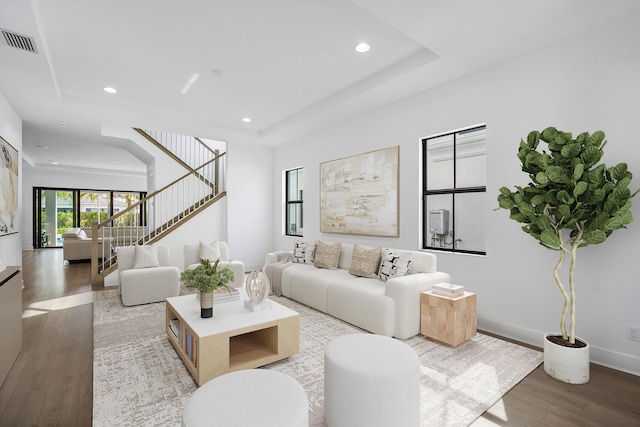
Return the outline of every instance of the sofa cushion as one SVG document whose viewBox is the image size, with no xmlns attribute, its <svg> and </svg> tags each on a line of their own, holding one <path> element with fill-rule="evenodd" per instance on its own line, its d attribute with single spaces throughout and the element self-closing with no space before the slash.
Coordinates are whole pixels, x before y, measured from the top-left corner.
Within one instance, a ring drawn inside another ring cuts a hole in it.
<svg viewBox="0 0 640 427">
<path fill-rule="evenodd" d="M 341 269 L 326 269 L 309 266 L 309 269 L 297 270 L 291 275 L 290 286 L 291 298 L 304 304 L 323 312 L 327 312 L 327 287 L 332 283 L 347 280 L 354 280 L 355 278 L 349 274 L 347 270 Z M 284 293 L 284 285 L 283 287 L 283 295 Z"/>
<path fill-rule="evenodd" d="M 313 264 L 315 256 L 316 246 L 316 241 L 309 241 L 297 240 L 295 243 L 293 253 L 293 262 L 298 263 Z"/>
<path fill-rule="evenodd" d="M 393 336 L 394 330 L 395 309 L 393 300 L 385 295 L 385 284 L 376 278 L 355 278 L 351 275 L 351 279 L 332 282 L 327 288 L 327 313 L 356 326 L 377 334 L 388 336 Z"/>
<path fill-rule="evenodd" d="M 143 245 L 135 245 L 134 264 L 134 269 L 147 268 L 159 267 L 160 265 L 157 248 L 155 245 L 151 245 L 147 246 Z"/>
<path fill-rule="evenodd" d="M 78 236 L 81 230 L 80 228 L 70 228 L 61 235 L 62 238 L 78 238 Z"/>
<path fill-rule="evenodd" d="M 380 280 L 385 282 L 389 279 L 396 277 L 401 277 L 407 275 L 410 269 L 411 257 L 412 256 L 411 252 L 404 252 L 392 250 L 386 247 L 382 252 L 382 258 L 378 275 Z"/>
<path fill-rule="evenodd" d="M 377 277 L 379 271 L 381 256 L 381 248 L 366 248 L 355 244 L 354 247 L 352 260 L 349 273 L 356 276 L 371 278 Z"/>
<path fill-rule="evenodd" d="M 318 268 L 335 269 L 338 267 L 338 263 L 340 258 L 341 248 L 341 243 L 335 243 L 331 244 L 320 241 L 317 242 L 316 252 L 313 264 Z"/>
<path fill-rule="evenodd" d="M 214 262 L 220 258 L 221 256 L 220 250 L 217 242 L 210 244 L 200 241 L 198 251 L 198 257 L 201 259 L 206 259 L 210 261 L 210 262 Z"/>
</svg>

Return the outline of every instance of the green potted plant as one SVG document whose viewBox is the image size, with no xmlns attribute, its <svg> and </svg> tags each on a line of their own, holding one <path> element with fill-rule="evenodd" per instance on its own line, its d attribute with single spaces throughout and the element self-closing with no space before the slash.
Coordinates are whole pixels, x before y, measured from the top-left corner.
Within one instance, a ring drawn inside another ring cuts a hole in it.
<svg viewBox="0 0 640 427">
<path fill-rule="evenodd" d="M 544 335 L 544 369 L 552 377 L 566 382 L 580 384 L 589 381 L 589 343 L 575 336 L 576 309 L 574 273 L 578 248 L 604 242 L 614 230 L 624 228 L 632 222 L 631 200 L 638 192 L 631 194 L 629 187 L 633 176 L 624 162 L 610 168 L 600 162 L 606 142 L 604 133 L 600 130 L 592 134 L 584 132 L 573 139 L 572 134 L 549 127 L 541 132 L 534 131 L 528 134 L 527 141 L 521 140 L 517 156 L 522 164 L 522 171 L 528 174 L 530 181 L 526 187 L 516 187 L 515 192 L 503 186 L 498 197 L 499 208 L 510 210 L 510 218 L 523 224 L 522 230 L 536 239 L 544 247 L 559 252 L 559 258 L 553 269 L 553 277 L 564 299 L 560 320 L 560 333 Z M 568 280 L 568 290 L 560 279 L 559 271 L 568 256 L 569 261 Z M 570 328 L 566 328 L 568 314 Z"/>
<path fill-rule="evenodd" d="M 234 273 L 227 267 L 218 270 L 219 258 L 212 265 L 210 259 L 201 259 L 199 264 L 195 269 L 187 270 L 181 273 L 180 278 L 187 288 L 199 290 L 200 294 L 201 317 L 205 318 L 209 318 L 213 316 L 213 294 L 217 289 L 222 288 L 231 293 L 232 289 L 227 284 L 235 280 Z"/>
</svg>

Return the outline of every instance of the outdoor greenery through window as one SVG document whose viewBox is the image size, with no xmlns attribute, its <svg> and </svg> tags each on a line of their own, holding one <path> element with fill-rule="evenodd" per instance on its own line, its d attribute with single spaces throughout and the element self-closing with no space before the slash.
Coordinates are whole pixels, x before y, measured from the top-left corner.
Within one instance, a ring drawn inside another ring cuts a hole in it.
<svg viewBox="0 0 640 427">
<path fill-rule="evenodd" d="M 285 234 L 292 236 L 303 236 L 303 168 L 297 168 L 285 172 L 285 180 L 286 184 L 285 195 L 286 193 L 285 209 L 286 213 L 285 217 Z"/>
<path fill-rule="evenodd" d="M 423 248 L 478 254 L 486 254 L 485 219 L 486 175 L 486 126 L 482 125 L 422 138 L 423 204 L 422 226 L 423 230 Z"/>
<path fill-rule="evenodd" d="M 124 210 L 140 200 L 145 196 L 146 192 L 129 192 L 106 190 L 100 190 L 60 189 L 36 187 L 34 191 L 34 248 L 53 247 L 62 247 L 61 235 L 68 229 L 74 227 L 92 227 L 94 221 L 102 222 L 112 215 Z M 145 225 L 144 208 L 141 215 L 140 210 L 123 215 L 116 220 L 115 225 Z"/>
</svg>

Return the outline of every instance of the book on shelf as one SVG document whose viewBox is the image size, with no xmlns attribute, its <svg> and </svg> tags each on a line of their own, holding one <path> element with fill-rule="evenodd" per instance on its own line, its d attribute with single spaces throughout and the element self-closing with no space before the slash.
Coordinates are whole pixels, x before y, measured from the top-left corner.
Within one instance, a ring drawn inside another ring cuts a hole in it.
<svg viewBox="0 0 640 427">
<path fill-rule="evenodd" d="M 178 319 L 171 319 L 169 322 L 169 328 L 176 338 L 179 340 L 180 336 L 180 323 Z"/>
</svg>

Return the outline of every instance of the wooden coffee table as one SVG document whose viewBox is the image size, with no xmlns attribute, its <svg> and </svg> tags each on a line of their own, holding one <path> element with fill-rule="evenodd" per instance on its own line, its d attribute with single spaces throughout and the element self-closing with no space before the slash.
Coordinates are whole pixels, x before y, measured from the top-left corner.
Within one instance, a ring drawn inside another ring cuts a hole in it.
<svg viewBox="0 0 640 427">
<path fill-rule="evenodd" d="M 166 322 L 165 329 L 170 341 L 199 386 L 220 375 L 237 370 L 255 368 L 299 353 L 299 313 L 268 299 L 271 309 L 253 312 L 244 307 L 244 300 L 248 298 L 245 291 L 241 289 L 239 300 L 214 304 L 214 318 L 200 318 L 200 307 L 195 295 L 166 298 Z"/>
</svg>

